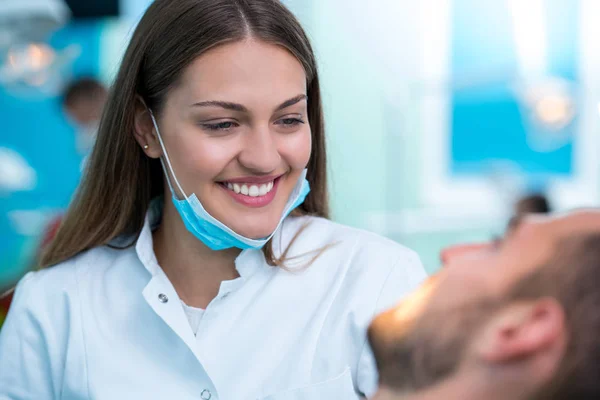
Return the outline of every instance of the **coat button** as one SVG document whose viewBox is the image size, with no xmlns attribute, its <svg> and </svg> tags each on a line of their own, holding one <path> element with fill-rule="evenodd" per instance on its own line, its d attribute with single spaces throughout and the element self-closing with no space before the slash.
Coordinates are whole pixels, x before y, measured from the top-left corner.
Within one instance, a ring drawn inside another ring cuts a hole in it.
<svg viewBox="0 0 600 400">
<path fill-rule="evenodd" d="M 201 399 L 206 400 L 210 400 L 212 396 L 210 391 L 206 389 L 201 392 Z"/>
<path fill-rule="evenodd" d="M 158 295 L 158 299 L 163 303 L 167 303 L 168 301 L 168 296 L 162 293 Z"/>
</svg>

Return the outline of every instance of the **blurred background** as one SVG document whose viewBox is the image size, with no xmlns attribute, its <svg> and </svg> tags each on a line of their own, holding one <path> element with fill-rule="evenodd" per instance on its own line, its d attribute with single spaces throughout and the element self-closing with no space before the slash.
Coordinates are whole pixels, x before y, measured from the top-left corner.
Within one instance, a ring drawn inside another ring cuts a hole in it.
<svg viewBox="0 0 600 400">
<path fill-rule="evenodd" d="M 557 210 L 598 205 L 600 198 L 600 44 L 600 2 L 593 0 L 285 0 L 304 25 L 315 47 L 321 72 L 327 130 L 333 216 L 336 221 L 381 233 L 418 251 L 429 273 L 439 268 L 440 250 L 453 244 L 488 240 L 503 233 L 511 217 L 522 209 L 544 210 L 544 205 Z M 55 227 L 57 217 L 65 210 L 78 183 L 87 153 L 93 144 L 95 124 L 133 28 L 150 0 L 1 0 L 0 9 L 0 290 L 9 287 L 35 264 L 36 250 Z"/>
</svg>

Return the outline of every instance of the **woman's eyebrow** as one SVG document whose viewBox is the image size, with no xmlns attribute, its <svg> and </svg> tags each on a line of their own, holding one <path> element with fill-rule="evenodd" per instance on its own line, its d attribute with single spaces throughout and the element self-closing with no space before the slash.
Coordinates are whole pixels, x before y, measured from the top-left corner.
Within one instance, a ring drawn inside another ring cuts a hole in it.
<svg viewBox="0 0 600 400">
<path fill-rule="evenodd" d="M 192 104 L 191 107 L 218 107 L 234 111 L 243 112 L 248 112 L 248 109 L 244 105 L 237 103 L 224 101 L 210 100 Z M 276 107 L 275 111 L 279 111 L 291 106 L 303 100 L 307 100 L 307 96 L 305 94 L 301 94 L 296 96 L 285 101 Z"/>
</svg>

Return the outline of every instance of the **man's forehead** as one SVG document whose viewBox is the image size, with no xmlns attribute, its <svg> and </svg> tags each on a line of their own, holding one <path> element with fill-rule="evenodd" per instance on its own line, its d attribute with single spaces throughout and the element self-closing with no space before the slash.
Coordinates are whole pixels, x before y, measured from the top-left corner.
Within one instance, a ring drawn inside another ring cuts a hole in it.
<svg viewBox="0 0 600 400">
<path fill-rule="evenodd" d="M 567 213 L 548 216 L 544 215 L 533 215 L 526 218 L 516 231 L 516 236 L 532 236 L 545 237 L 550 240 L 560 240 L 568 237 L 573 234 L 580 234 L 600 232 L 600 209 L 582 209 Z"/>
<path fill-rule="evenodd" d="M 600 232 L 600 209 L 585 209 L 563 214 L 545 215 L 532 215 L 525 218 L 514 231 L 511 231 L 505 239 L 498 257 L 494 257 L 490 262 L 499 265 L 494 276 L 496 280 L 495 287 L 502 292 L 513 286 L 515 282 L 531 273 L 532 271 L 545 265 L 555 257 L 558 243 L 568 238 L 588 233 Z"/>
</svg>

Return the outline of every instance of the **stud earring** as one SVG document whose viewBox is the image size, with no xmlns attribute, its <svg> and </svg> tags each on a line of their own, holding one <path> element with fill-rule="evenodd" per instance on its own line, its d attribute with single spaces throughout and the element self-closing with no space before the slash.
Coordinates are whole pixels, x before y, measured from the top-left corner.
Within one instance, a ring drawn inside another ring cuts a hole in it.
<svg viewBox="0 0 600 400">
<path fill-rule="evenodd" d="M 147 145 L 148 144 L 144 145 L 144 149 L 148 149 L 150 147 Z"/>
</svg>

